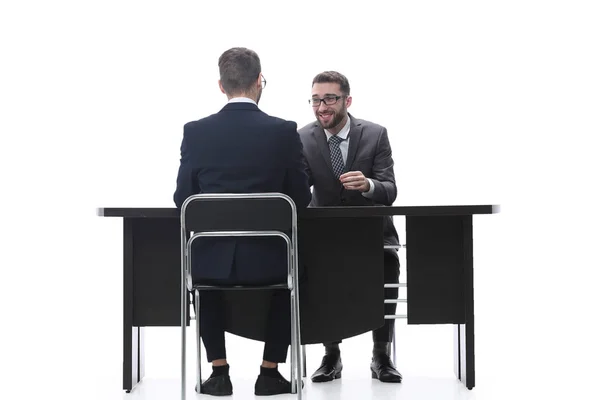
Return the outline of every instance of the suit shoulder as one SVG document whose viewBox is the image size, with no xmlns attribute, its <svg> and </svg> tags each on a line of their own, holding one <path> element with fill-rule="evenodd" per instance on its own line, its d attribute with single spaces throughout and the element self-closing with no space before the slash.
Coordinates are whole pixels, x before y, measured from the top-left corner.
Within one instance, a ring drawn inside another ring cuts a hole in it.
<svg viewBox="0 0 600 400">
<path fill-rule="evenodd" d="M 199 121 L 191 121 L 184 124 L 184 132 L 186 132 L 192 130 L 199 125 L 198 124 Z"/>
<path fill-rule="evenodd" d="M 300 136 L 305 136 L 311 133 L 315 127 L 316 125 L 315 121 L 307 124 L 298 130 Z"/>
<path fill-rule="evenodd" d="M 297 128 L 297 123 L 294 121 L 286 120 L 278 117 L 267 115 L 271 123 L 277 126 L 280 126 L 284 128 L 289 128 L 287 129 L 293 128 L 295 131 Z"/>
<path fill-rule="evenodd" d="M 265 123 L 263 120 L 263 126 L 272 132 L 277 132 L 278 136 L 282 138 L 288 138 L 292 137 L 297 134 L 297 123 L 293 121 L 287 120 L 281 118 L 268 115 L 265 114 L 267 118 Z"/>
<path fill-rule="evenodd" d="M 201 128 L 204 124 L 210 123 L 216 118 L 217 114 L 212 114 L 212 115 L 202 118 L 198 120 L 187 122 L 184 126 L 184 132 L 193 130 L 197 128 Z"/>
<path fill-rule="evenodd" d="M 381 125 L 371 121 L 360 119 L 356 119 L 357 118 L 354 119 L 357 124 L 360 124 L 366 128 L 376 131 L 382 131 L 386 129 L 385 127 Z"/>
</svg>

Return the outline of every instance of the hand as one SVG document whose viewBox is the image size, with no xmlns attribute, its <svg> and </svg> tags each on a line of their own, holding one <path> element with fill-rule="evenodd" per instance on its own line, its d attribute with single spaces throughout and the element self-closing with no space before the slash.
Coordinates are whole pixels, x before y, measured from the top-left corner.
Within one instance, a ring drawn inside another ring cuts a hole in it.
<svg viewBox="0 0 600 400">
<path fill-rule="evenodd" d="M 350 190 L 357 190 L 361 192 L 367 192 L 370 188 L 370 184 L 362 172 L 358 171 L 352 171 L 345 173 L 340 176 L 340 181 L 343 185 L 345 189 Z"/>
</svg>

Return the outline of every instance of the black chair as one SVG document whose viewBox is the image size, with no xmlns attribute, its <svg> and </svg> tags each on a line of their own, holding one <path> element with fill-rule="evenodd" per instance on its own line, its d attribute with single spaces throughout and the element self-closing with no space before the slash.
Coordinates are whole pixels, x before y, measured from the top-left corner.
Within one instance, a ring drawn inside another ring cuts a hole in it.
<svg viewBox="0 0 600 400">
<path fill-rule="evenodd" d="M 253 194 L 200 194 L 190 196 L 183 204 L 181 210 L 181 337 L 182 341 L 181 364 L 181 397 L 185 400 L 186 372 L 186 333 L 188 302 L 188 291 L 195 293 L 197 352 L 197 373 L 196 378 L 198 391 L 201 384 L 201 348 L 199 324 L 200 299 L 199 292 L 206 290 L 263 290 L 286 289 L 290 291 L 291 311 L 291 393 L 297 393 L 298 400 L 302 398 L 302 383 L 303 361 L 301 351 L 298 273 L 297 207 L 291 198 L 281 193 L 257 193 Z M 287 282 L 279 284 L 262 286 L 226 285 L 209 285 L 193 284 L 191 274 L 191 248 L 195 240 L 208 237 L 281 237 L 287 245 L 288 263 Z"/>
</svg>

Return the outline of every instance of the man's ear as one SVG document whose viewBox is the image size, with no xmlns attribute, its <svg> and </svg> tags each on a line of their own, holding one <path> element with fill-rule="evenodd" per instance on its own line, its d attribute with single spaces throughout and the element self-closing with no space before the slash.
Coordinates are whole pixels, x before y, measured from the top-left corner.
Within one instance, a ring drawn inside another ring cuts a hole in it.
<svg viewBox="0 0 600 400">
<path fill-rule="evenodd" d="M 221 80 L 218 80 L 218 84 L 220 89 L 223 94 L 227 94 L 226 93 L 222 85 Z"/>
<path fill-rule="evenodd" d="M 346 99 L 346 108 L 350 107 L 352 103 L 352 97 L 350 96 L 349 95 Z"/>
</svg>

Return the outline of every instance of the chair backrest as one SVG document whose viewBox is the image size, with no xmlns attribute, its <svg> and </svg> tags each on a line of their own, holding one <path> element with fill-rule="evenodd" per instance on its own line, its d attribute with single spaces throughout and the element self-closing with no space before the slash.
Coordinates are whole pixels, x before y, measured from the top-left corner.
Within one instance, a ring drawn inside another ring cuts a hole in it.
<svg viewBox="0 0 600 400">
<path fill-rule="evenodd" d="M 181 210 L 181 227 L 184 232 L 235 231 L 261 231 L 274 230 L 287 233 L 289 237 L 297 226 L 297 216 L 295 203 L 290 197 L 282 193 L 222 194 L 210 194 L 191 195 L 184 203 Z"/>
</svg>

